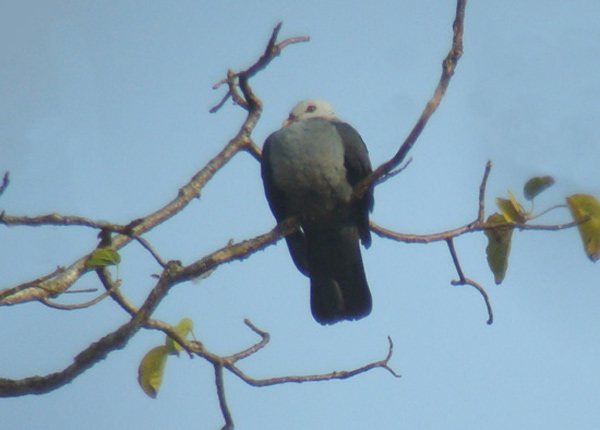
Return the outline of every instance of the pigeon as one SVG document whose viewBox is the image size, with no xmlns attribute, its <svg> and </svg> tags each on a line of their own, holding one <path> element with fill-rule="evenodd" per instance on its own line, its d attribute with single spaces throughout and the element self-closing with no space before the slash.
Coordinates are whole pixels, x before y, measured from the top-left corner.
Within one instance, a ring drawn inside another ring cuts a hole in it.
<svg viewBox="0 0 600 430">
<path fill-rule="evenodd" d="M 346 320 L 358 320 L 370 314 L 372 307 L 372 300 L 363 264 L 359 242 L 367 248 L 372 244 L 369 223 L 369 213 L 373 208 L 374 200 L 372 187 L 358 199 L 352 199 L 353 188 L 371 173 L 372 169 L 365 143 L 354 128 L 337 117 L 328 102 L 316 99 L 308 99 L 300 102 L 294 107 L 280 130 L 273 133 L 266 139 L 263 149 L 261 172 L 267 200 L 278 223 L 296 215 L 300 221 L 299 229 L 285 238 L 292 260 L 299 271 L 310 278 L 310 301 L 312 314 L 316 321 L 322 324 L 331 324 Z"/>
</svg>

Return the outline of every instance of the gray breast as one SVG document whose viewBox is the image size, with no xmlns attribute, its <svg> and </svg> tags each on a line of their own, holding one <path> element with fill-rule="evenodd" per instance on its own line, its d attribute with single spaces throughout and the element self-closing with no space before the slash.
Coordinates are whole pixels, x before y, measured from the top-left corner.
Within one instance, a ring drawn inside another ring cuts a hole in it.
<svg viewBox="0 0 600 430">
<path fill-rule="evenodd" d="M 346 179 L 346 169 L 344 165 L 344 148 L 342 140 L 336 129 L 328 120 L 318 118 L 309 120 L 295 122 L 270 136 L 271 144 L 269 161 L 272 168 L 273 183 L 286 194 L 287 203 L 292 212 L 312 216 L 332 210 L 337 203 L 349 201 L 352 190 Z"/>
</svg>

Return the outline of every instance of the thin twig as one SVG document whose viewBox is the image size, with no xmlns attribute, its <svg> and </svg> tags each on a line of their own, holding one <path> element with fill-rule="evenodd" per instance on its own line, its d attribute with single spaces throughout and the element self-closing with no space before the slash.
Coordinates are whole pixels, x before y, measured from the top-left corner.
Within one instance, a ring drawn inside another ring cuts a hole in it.
<svg viewBox="0 0 600 430">
<path fill-rule="evenodd" d="M 264 347 L 269 342 L 270 338 L 270 334 L 257 328 L 249 319 L 245 319 L 244 322 L 250 329 L 261 337 L 261 341 L 248 348 L 247 349 L 227 357 L 227 359 L 233 362 L 240 360 L 249 356 L 255 353 Z"/>
<path fill-rule="evenodd" d="M 239 152 L 245 149 L 248 137 L 259 118 L 260 113 L 252 111 L 248 115 L 236 136 L 225 146 L 221 152 L 207 163 L 205 167 L 195 174 L 188 183 L 181 188 L 177 196 L 165 206 L 127 226 L 118 226 L 113 224 L 96 222 L 79 217 L 66 217 L 56 214 L 47 215 L 42 218 L 16 217 L 0 216 L 0 222 L 15 224 L 34 225 L 86 225 L 98 228 L 102 228 L 117 232 L 122 228 L 124 233 L 113 238 L 113 248 L 117 250 L 125 246 L 132 241 L 134 236 L 139 236 L 174 216 L 186 207 L 194 198 L 198 197 L 203 188 L 222 167 L 226 164 Z M 66 290 L 88 270 L 84 265 L 89 257 L 89 253 L 73 263 L 53 279 L 48 280 L 49 285 L 35 285 L 40 288 L 44 287 L 47 290 L 30 290 L 26 293 L 10 293 L 0 296 L 0 305 L 8 305 L 37 300 L 49 295 L 48 291 L 53 291 L 57 294 Z"/>
<path fill-rule="evenodd" d="M 478 197 L 479 205 L 478 215 L 475 223 L 483 223 L 485 216 L 485 198 L 487 183 L 492 166 L 491 160 L 488 160 L 486 164 L 484 174 L 480 185 L 479 192 L 479 199 Z"/>
<path fill-rule="evenodd" d="M 89 293 L 93 293 L 98 291 L 98 289 L 96 288 L 85 288 L 81 289 L 76 289 L 64 291 L 63 294 L 74 294 Z"/>
<path fill-rule="evenodd" d="M 262 156 L 262 151 L 255 142 L 250 139 L 249 138 L 244 147 L 244 148 L 248 153 L 254 157 L 256 161 L 260 163 Z"/>
<path fill-rule="evenodd" d="M 442 74 L 433 95 L 427 104 L 417 122 L 394 156 L 388 161 L 382 164 L 376 169 L 366 178 L 356 185 L 353 192 L 353 198 L 359 199 L 370 189 L 377 180 L 385 175 L 402 163 L 408 153 L 414 145 L 429 120 L 438 107 L 447 89 L 457 64 L 463 52 L 463 45 L 464 19 L 466 0 L 458 0 L 455 19 L 453 25 L 453 42 L 451 48 L 442 64 Z"/>
<path fill-rule="evenodd" d="M 0 196 L 4 193 L 8 186 L 10 182 L 10 178 L 9 177 L 10 175 L 8 171 L 7 170 L 3 176 L 2 183 L 0 186 Z"/>
<path fill-rule="evenodd" d="M 411 164 L 413 158 L 409 158 L 406 162 L 406 163 L 399 167 L 391 171 L 380 178 L 375 182 L 375 185 L 378 185 L 394 177 L 403 171 Z"/>
<path fill-rule="evenodd" d="M 466 279 L 463 271 L 460 264 L 454 245 L 452 238 L 451 238 L 446 239 L 446 240 L 451 256 L 459 277 L 459 281 L 462 282 Z"/>
<path fill-rule="evenodd" d="M 455 238 L 462 235 L 475 232 L 495 229 L 498 226 L 484 224 L 480 224 L 476 222 L 472 222 L 457 228 L 436 233 L 426 234 L 420 235 L 397 232 L 386 228 L 372 221 L 370 223 L 370 229 L 380 237 L 406 243 L 420 243 L 425 244 L 440 241 L 445 241 L 450 238 Z M 502 227 L 512 228 L 520 230 L 539 231 L 557 231 L 575 227 L 583 222 L 587 221 L 587 219 L 580 221 L 575 221 L 553 225 L 514 223 L 508 223 Z"/>
<path fill-rule="evenodd" d="M 167 264 L 153 248 L 146 239 L 137 235 L 136 235 L 132 237 L 143 246 L 154 258 L 162 268 L 166 268 Z"/>
<path fill-rule="evenodd" d="M 279 32 L 282 26 L 281 22 L 275 26 L 262 56 L 251 66 L 247 69 L 237 73 L 229 72 L 227 77 L 213 85 L 213 89 L 217 89 L 222 85 L 227 83 L 229 88 L 228 91 L 219 103 L 209 110 L 210 113 L 216 113 L 231 96 L 235 103 L 247 109 L 246 102 L 250 101 L 247 97 L 246 100 L 236 96 L 236 84 L 235 79 L 243 77 L 249 79 L 265 68 L 275 57 L 279 56 L 282 50 L 289 45 L 304 42 L 308 42 L 311 38 L 302 36 L 289 38 L 279 43 L 276 43 Z"/>
<path fill-rule="evenodd" d="M 144 324 L 144 328 L 153 330 L 157 330 L 161 331 L 170 337 L 182 347 L 188 354 L 191 359 L 195 353 L 196 354 L 200 355 L 204 352 L 203 344 L 198 341 L 189 341 L 180 336 L 175 330 L 172 326 L 163 321 L 155 319 L 150 319 Z"/>
<path fill-rule="evenodd" d="M 116 282 L 112 280 L 110 272 L 107 267 L 101 267 L 96 270 L 96 273 L 102 284 L 115 302 L 131 316 L 134 317 L 138 311 L 137 307 L 126 298 L 117 287 L 117 283 L 121 281 Z"/>
<path fill-rule="evenodd" d="M 43 376 L 35 376 L 16 380 L 5 378 L 0 378 L 0 397 L 14 397 L 32 394 L 42 394 L 58 389 L 71 381 L 98 362 L 106 358 L 108 354 L 115 350 L 123 348 L 128 342 L 143 326 L 173 285 L 168 277 L 163 277 L 152 290 L 139 310 L 127 323 L 93 343 L 76 356 L 71 364 L 59 371 Z M 177 274 L 178 266 L 174 263 L 169 266 L 170 273 Z"/>
<path fill-rule="evenodd" d="M 487 324 L 490 325 L 493 323 L 493 312 L 488 294 L 482 286 L 475 282 L 465 277 L 464 273 L 460 264 L 458 257 L 452 238 L 446 239 L 446 241 L 456 269 L 460 279 L 451 281 L 451 284 L 456 286 L 463 285 L 468 285 L 472 286 L 477 289 L 482 296 L 486 305 L 488 316 Z"/>
<path fill-rule="evenodd" d="M 567 205 L 563 204 L 558 204 L 548 208 L 537 214 L 531 216 L 527 219 L 535 219 L 540 217 L 556 209 L 561 208 L 567 208 Z"/>
<path fill-rule="evenodd" d="M 331 380 L 346 379 L 371 370 L 377 368 L 382 368 L 386 370 L 396 377 L 402 377 L 388 365 L 393 353 L 393 343 L 390 337 L 388 336 L 389 347 L 386 357 L 382 360 L 370 363 L 355 369 L 348 371 L 336 371 L 324 374 L 309 375 L 301 376 L 288 376 L 263 379 L 256 379 L 247 375 L 232 363 L 226 363 L 225 367 L 245 382 L 252 386 L 268 386 L 289 383 L 296 383 L 313 382 Z"/>
<path fill-rule="evenodd" d="M 5 299 L 18 293 L 30 288 L 41 288 L 40 284 L 53 278 L 64 271 L 65 269 L 59 266 L 55 271 L 49 274 L 28 282 L 26 282 L 17 286 L 0 290 L 0 302 Z"/>
<path fill-rule="evenodd" d="M 235 427 L 233 421 L 227 402 L 224 385 L 223 370 L 223 364 L 214 364 L 215 374 L 215 379 L 219 404 L 223 417 L 225 421 L 225 425 L 222 427 L 222 430 L 231 430 Z"/>
<path fill-rule="evenodd" d="M 459 286 L 462 285 L 468 285 L 473 287 L 478 290 L 478 291 L 482 296 L 484 300 L 488 314 L 488 320 L 485 322 L 490 326 L 493 322 L 493 312 L 488 294 L 482 286 L 476 282 L 468 278 L 465 278 L 464 281 L 451 281 L 451 284 Z"/>
<path fill-rule="evenodd" d="M 225 263 L 237 260 L 242 260 L 247 258 L 253 253 L 272 245 L 281 239 L 281 238 L 290 234 L 298 228 L 299 222 L 297 218 L 292 217 L 284 221 L 268 232 L 252 239 L 230 244 L 210 254 L 183 268 L 178 277 L 177 282 L 182 282 L 197 278 L 208 271 L 213 270 Z"/>
<path fill-rule="evenodd" d="M 44 226 L 85 226 L 94 228 L 108 230 L 117 233 L 121 233 L 126 231 L 126 227 L 124 226 L 101 221 L 95 221 L 84 217 L 58 214 L 54 213 L 33 217 L 25 216 L 12 216 L 5 213 L 0 213 L 0 224 L 3 224 L 11 226 Z"/>
<path fill-rule="evenodd" d="M 90 307 L 96 304 L 108 296 L 112 294 L 114 290 L 107 290 L 97 297 L 89 301 L 83 303 L 77 304 L 70 304 L 70 305 L 51 302 L 48 298 L 44 298 L 40 299 L 40 302 L 49 307 L 62 310 L 71 310 L 82 309 Z M 117 289 L 120 286 L 121 282 L 120 280 L 116 282 L 111 288 Z"/>
<path fill-rule="evenodd" d="M 240 95 L 237 89 L 238 85 L 236 81 L 236 74 L 232 71 L 228 69 L 227 77 L 227 81 L 229 90 L 229 94 L 233 100 L 234 103 L 239 106 L 246 110 L 249 110 L 248 104 L 244 98 Z"/>
</svg>

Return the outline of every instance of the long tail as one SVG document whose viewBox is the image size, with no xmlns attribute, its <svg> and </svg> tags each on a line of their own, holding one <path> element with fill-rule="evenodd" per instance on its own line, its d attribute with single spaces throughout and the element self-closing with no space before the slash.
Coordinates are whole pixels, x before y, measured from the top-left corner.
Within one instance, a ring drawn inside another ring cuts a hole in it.
<svg viewBox="0 0 600 430">
<path fill-rule="evenodd" d="M 353 320 L 363 318 L 371 312 L 372 304 L 371 295 L 364 270 L 360 249 L 358 229 L 355 225 L 349 225 L 305 226 L 308 264 L 311 281 L 311 309 L 314 317 L 320 324 L 331 324 L 344 320 Z"/>
</svg>

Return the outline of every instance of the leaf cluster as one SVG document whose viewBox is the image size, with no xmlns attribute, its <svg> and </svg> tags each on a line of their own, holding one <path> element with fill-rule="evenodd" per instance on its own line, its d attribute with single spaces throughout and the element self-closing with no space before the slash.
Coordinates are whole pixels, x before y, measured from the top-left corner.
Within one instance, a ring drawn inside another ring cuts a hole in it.
<svg viewBox="0 0 600 430">
<path fill-rule="evenodd" d="M 552 186 L 555 182 L 554 178 L 550 176 L 533 177 L 526 182 L 523 188 L 524 197 L 531 202 L 531 209 L 527 211 L 510 190 L 508 192 L 509 198 L 496 198 L 496 204 L 500 212 L 495 213 L 487 217 L 485 233 L 488 239 L 488 244 L 486 250 L 488 264 L 494 275 L 496 284 L 500 284 L 504 279 L 507 271 L 513 233 L 515 228 L 523 228 L 527 222 L 563 205 L 555 206 L 537 215 L 533 213 L 533 202 L 537 196 Z M 590 260 L 594 262 L 600 258 L 600 204 L 595 197 L 587 194 L 576 194 L 566 198 L 566 205 L 569 209 L 573 219 L 577 226 L 583 242 L 584 251 Z"/>
<path fill-rule="evenodd" d="M 167 359 L 169 355 L 179 355 L 183 348 L 176 340 L 167 335 L 164 345 L 160 345 L 153 348 L 143 357 L 138 369 L 138 382 L 144 392 L 151 398 L 156 398 L 162 382 Z M 188 335 L 192 332 L 193 326 L 192 320 L 188 318 L 183 318 L 173 329 L 182 339 L 186 339 Z"/>
</svg>

